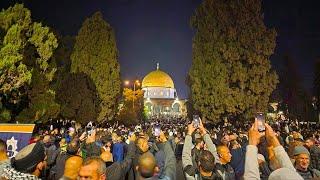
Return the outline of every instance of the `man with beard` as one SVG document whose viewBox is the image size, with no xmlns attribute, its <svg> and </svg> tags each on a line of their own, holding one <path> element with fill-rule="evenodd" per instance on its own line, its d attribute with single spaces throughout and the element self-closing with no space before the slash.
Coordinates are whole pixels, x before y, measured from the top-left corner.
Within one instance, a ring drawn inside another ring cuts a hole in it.
<svg viewBox="0 0 320 180">
<path fill-rule="evenodd" d="M 315 169 L 311 169 L 309 168 L 310 162 L 310 154 L 308 150 L 303 146 L 296 146 L 294 150 L 295 164 L 295 168 L 300 175 L 306 180 L 307 179 L 320 178 L 320 171 L 319 171 Z"/>
</svg>

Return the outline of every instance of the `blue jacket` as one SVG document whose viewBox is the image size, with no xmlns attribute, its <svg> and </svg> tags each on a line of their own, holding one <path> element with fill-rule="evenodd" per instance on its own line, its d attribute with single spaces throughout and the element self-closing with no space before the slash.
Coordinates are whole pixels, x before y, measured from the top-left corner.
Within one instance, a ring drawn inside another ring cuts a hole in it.
<svg viewBox="0 0 320 180">
<path fill-rule="evenodd" d="M 245 163 L 246 147 L 247 146 L 242 146 L 241 148 L 235 149 L 231 149 L 230 152 L 232 156 L 230 164 L 234 170 L 236 174 L 236 176 L 242 176 L 244 173 Z"/>
<path fill-rule="evenodd" d="M 114 160 L 114 162 L 119 162 L 123 161 L 124 157 L 124 147 L 123 143 L 115 143 L 113 146 L 112 153 Z"/>
</svg>

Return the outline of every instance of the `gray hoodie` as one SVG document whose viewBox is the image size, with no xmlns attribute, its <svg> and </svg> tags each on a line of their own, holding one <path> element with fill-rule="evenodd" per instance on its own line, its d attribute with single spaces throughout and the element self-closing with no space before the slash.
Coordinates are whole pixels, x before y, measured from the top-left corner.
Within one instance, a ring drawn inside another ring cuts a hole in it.
<svg viewBox="0 0 320 180">
<path fill-rule="evenodd" d="M 283 180 L 288 179 L 303 180 L 303 179 L 296 171 L 292 163 L 291 162 L 289 157 L 282 146 L 278 146 L 273 149 L 276 157 L 278 161 L 280 164 L 281 168 L 272 172 L 269 177 L 269 180 Z M 259 171 L 258 158 L 257 159 L 258 153 L 258 149 L 256 146 L 252 145 L 248 145 L 247 148 L 245 164 L 245 168 L 244 179 L 247 180 L 260 180 L 260 175 Z"/>
<path fill-rule="evenodd" d="M 193 163 L 191 154 L 192 146 L 193 146 L 192 141 L 192 137 L 189 135 L 187 135 L 185 139 L 185 141 L 182 154 L 182 159 L 183 169 L 184 169 L 188 166 L 193 166 Z M 215 163 L 220 163 L 219 157 L 217 153 L 216 147 L 213 143 L 209 135 L 207 133 L 203 138 L 206 145 L 207 145 L 208 149 L 213 155 L 215 158 Z M 191 176 L 186 173 L 185 172 L 186 178 L 188 180 L 193 180 L 201 178 L 197 175 L 193 176 Z"/>
</svg>

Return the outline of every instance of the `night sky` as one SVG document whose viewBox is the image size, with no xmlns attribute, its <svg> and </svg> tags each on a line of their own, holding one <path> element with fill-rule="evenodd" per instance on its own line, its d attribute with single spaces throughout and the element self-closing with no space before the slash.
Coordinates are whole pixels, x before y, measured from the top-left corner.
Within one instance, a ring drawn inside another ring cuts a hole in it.
<svg viewBox="0 0 320 180">
<path fill-rule="evenodd" d="M 148 72 L 156 69 L 156 63 L 160 62 L 160 69 L 168 73 L 173 79 L 180 98 L 187 98 L 189 90 L 185 83 L 187 73 L 191 65 L 192 57 L 192 41 L 193 33 L 189 23 L 191 15 L 202 0 L 25 0 L 25 6 L 31 10 L 33 19 L 54 28 L 63 35 L 76 35 L 86 17 L 90 16 L 95 12 L 100 10 L 103 14 L 105 19 L 115 30 L 121 68 L 121 75 L 124 80 L 142 79 Z M 320 14 L 318 1 L 286 0 L 263 0 L 263 9 L 265 20 L 265 24 L 276 29 L 278 33 L 276 50 L 271 59 L 274 68 L 277 69 L 280 62 L 285 54 L 289 54 L 295 61 L 302 75 L 302 79 L 305 87 L 311 92 L 313 76 L 313 65 L 315 61 L 320 55 Z M 0 0 L 0 8 L 6 8 L 18 1 L 10 0 Z"/>
</svg>

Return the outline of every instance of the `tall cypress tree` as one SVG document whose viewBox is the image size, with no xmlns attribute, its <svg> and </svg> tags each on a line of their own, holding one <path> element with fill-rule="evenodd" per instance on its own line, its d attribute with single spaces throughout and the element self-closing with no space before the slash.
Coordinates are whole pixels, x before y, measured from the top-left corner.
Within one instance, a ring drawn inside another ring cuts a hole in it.
<svg viewBox="0 0 320 180">
<path fill-rule="evenodd" d="M 101 101 L 100 106 L 101 110 L 98 116 L 98 121 L 114 118 L 113 117 L 117 108 L 117 100 L 120 94 L 120 66 L 118 62 L 118 51 L 116 45 L 115 36 L 112 28 L 103 18 L 101 13 L 97 12 L 91 17 L 86 19 L 82 25 L 81 29 L 79 30 L 71 57 L 72 62 L 71 66 L 71 70 L 73 73 L 82 72 L 88 75 L 94 83 L 98 92 L 98 95 Z"/>
<path fill-rule="evenodd" d="M 213 121 L 218 121 L 223 117 L 236 116 L 251 117 L 255 111 L 266 111 L 270 95 L 275 88 L 278 81 L 277 74 L 271 69 L 271 65 L 269 59 L 273 52 L 275 47 L 276 33 L 275 29 L 269 29 L 264 25 L 261 10 L 261 0 L 204 0 L 191 19 L 191 26 L 195 31 L 195 35 L 193 39 L 193 59 L 192 66 L 189 72 L 191 94 L 191 98 L 195 110 L 201 113 L 203 117 Z"/>
</svg>

